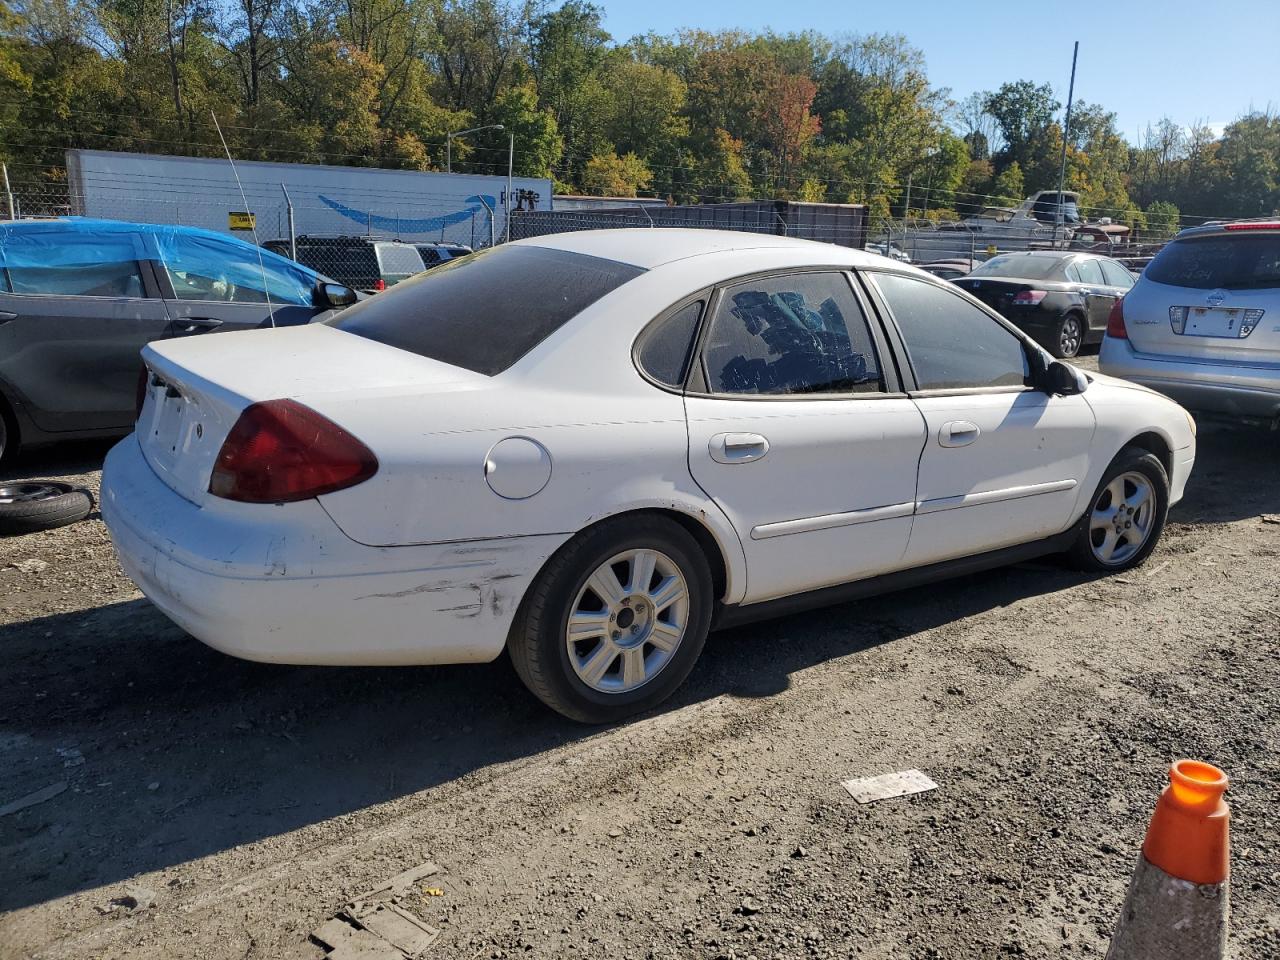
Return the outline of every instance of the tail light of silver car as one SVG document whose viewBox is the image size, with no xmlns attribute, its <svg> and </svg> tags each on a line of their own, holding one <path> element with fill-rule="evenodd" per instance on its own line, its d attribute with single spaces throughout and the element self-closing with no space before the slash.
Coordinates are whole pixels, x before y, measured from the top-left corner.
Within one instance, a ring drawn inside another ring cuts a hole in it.
<svg viewBox="0 0 1280 960">
<path fill-rule="evenodd" d="M 1105 335 L 1116 339 L 1128 339 L 1128 334 L 1124 316 L 1123 297 L 1117 299 L 1110 310 Z"/>
<path fill-rule="evenodd" d="M 1169 318 L 1173 332 L 1180 335 L 1184 333 L 1186 320 L 1189 310 L 1187 306 L 1171 306 L 1169 309 Z"/>
</svg>

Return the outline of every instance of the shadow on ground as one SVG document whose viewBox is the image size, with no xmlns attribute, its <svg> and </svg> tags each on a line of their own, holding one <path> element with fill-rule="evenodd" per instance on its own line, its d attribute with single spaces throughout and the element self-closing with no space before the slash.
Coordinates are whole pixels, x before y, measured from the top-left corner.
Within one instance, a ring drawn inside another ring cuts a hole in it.
<svg viewBox="0 0 1280 960">
<path fill-rule="evenodd" d="M 551 714 L 525 693 L 504 658 L 484 666 L 398 669 L 308 668 L 261 665 L 228 658 L 187 637 L 146 602 L 137 600 L 0 627 L 6 682 L 0 689 L 0 803 L 62 780 L 69 790 L 21 813 L 0 818 L 0 855 L 8 880 L 0 889 L 0 909 L 9 910 L 177 865 L 235 846 L 259 841 L 447 782 L 491 765 L 530 756 L 594 733 Z M 793 674 L 816 663 L 852 654 L 1030 596 L 1078 586 L 1087 579 L 1053 563 L 1032 564 L 725 632 L 714 636 L 693 675 L 667 709 L 723 695 L 766 697 L 787 688 Z M 1280 441 L 1273 435 L 1208 430 L 1202 437 L 1201 465 L 1185 500 L 1171 516 L 1171 538 L 1191 536 L 1196 525 L 1280 512 Z"/>
</svg>

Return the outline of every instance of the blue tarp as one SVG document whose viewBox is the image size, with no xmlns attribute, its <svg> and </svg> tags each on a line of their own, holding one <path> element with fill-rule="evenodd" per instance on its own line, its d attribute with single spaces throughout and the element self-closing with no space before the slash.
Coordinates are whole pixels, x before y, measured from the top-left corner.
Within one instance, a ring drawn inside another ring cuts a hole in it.
<svg viewBox="0 0 1280 960">
<path fill-rule="evenodd" d="M 68 217 L 54 220 L 8 222 L 0 225 L 0 269 L 70 268 L 148 259 L 161 261 L 172 274 L 197 276 L 205 280 L 261 291 L 265 272 L 267 289 L 273 302 L 311 306 L 318 275 L 301 265 L 233 237 L 200 228 Z"/>
</svg>

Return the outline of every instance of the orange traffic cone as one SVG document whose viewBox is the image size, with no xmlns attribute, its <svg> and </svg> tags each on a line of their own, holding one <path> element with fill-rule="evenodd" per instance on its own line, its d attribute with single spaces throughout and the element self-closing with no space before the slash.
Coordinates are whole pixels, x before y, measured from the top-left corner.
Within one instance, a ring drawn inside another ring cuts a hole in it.
<svg viewBox="0 0 1280 960">
<path fill-rule="evenodd" d="M 1181 960 L 1219 960 L 1225 956 L 1228 936 L 1229 906 L 1229 808 L 1222 796 L 1228 785 L 1227 774 L 1205 762 L 1179 759 L 1170 769 L 1170 782 L 1159 798 L 1107 955 L 1107 960 L 1152 960 L 1170 958 Z"/>
</svg>

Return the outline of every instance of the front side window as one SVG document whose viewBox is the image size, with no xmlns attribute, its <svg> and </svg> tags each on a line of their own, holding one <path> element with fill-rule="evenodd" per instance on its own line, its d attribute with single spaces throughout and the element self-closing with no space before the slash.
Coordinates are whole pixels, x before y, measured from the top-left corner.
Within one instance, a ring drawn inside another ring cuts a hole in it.
<svg viewBox="0 0 1280 960">
<path fill-rule="evenodd" d="M 1030 373 L 1027 357 L 1022 342 L 994 319 L 956 293 L 930 282 L 894 274 L 878 273 L 873 276 L 901 332 L 919 390 L 1020 386 L 1026 384 Z"/>
<path fill-rule="evenodd" d="M 712 393 L 777 395 L 800 394 L 842 394 L 882 390 L 879 364 L 866 320 L 844 273 L 808 273 L 750 281 L 727 287 L 720 298 L 703 350 L 704 373 Z"/>
<path fill-rule="evenodd" d="M 1132 287 L 1134 282 L 1132 275 L 1120 263 L 1110 260 L 1099 260 L 1107 284 L 1116 287 L 1126 290 Z"/>
<path fill-rule="evenodd" d="M 344 331 L 426 357 L 490 376 L 501 373 L 593 303 L 644 272 L 642 268 L 597 257 L 535 246 L 503 245 L 442 264 L 323 321 Z"/>
<path fill-rule="evenodd" d="M 161 257 L 173 287 L 175 297 L 180 300 L 250 303 L 264 303 L 313 306 L 314 279 L 291 262 L 268 251 L 220 238 L 174 232 L 157 237 Z"/>
</svg>

